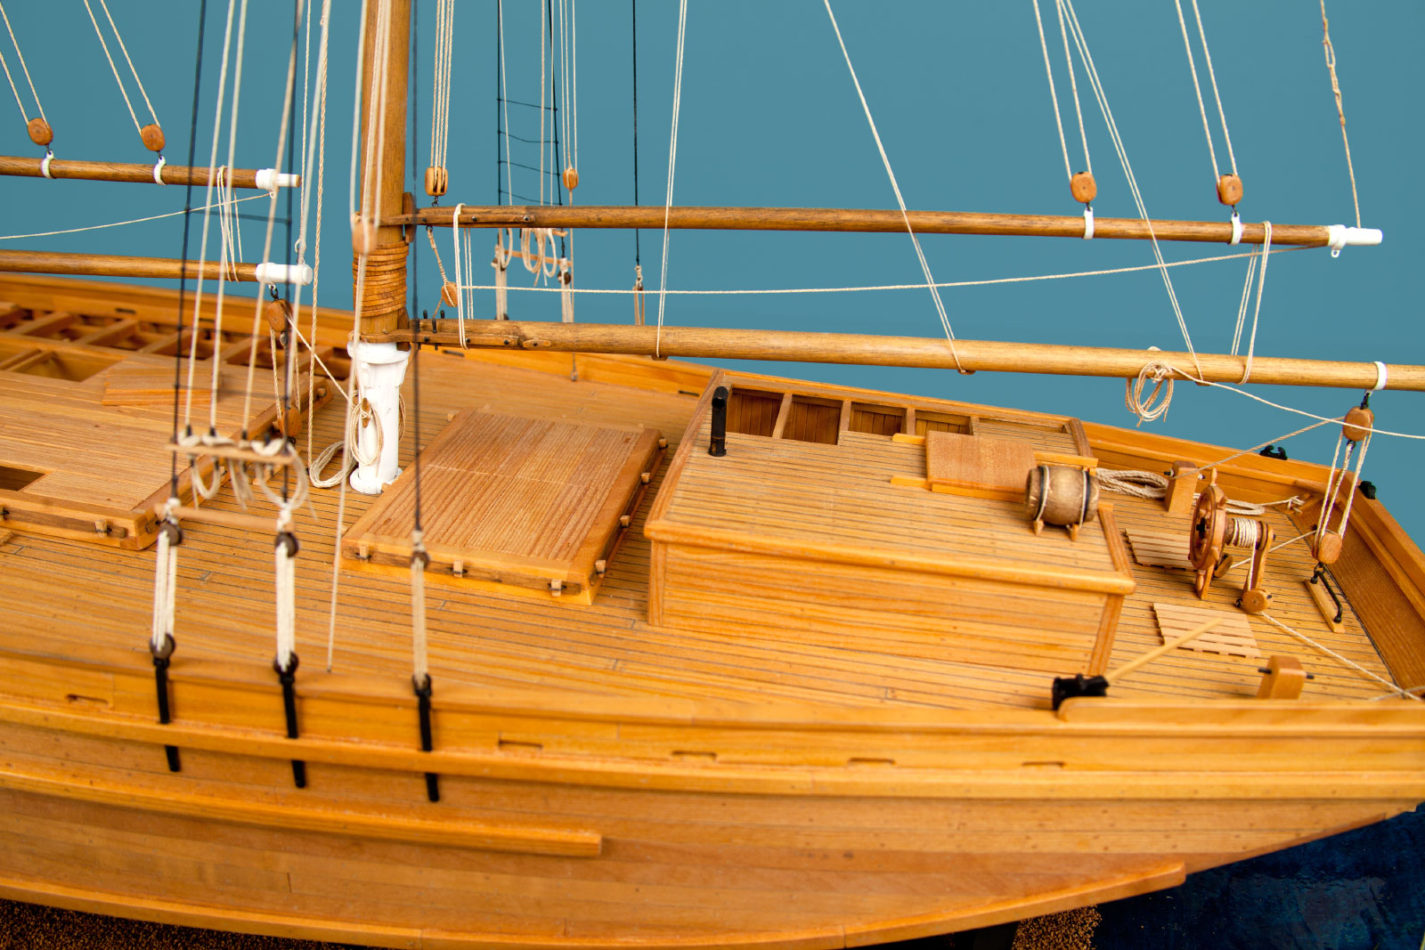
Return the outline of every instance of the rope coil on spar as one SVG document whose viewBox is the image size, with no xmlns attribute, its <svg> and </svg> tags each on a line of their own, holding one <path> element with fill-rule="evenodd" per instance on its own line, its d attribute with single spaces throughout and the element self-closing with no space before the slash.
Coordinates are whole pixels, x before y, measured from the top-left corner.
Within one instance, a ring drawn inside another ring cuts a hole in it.
<svg viewBox="0 0 1425 950">
<path fill-rule="evenodd" d="M 1171 404 L 1174 386 L 1173 374 L 1177 371 L 1172 367 L 1161 362 L 1151 361 L 1144 364 L 1134 380 L 1125 380 L 1125 406 L 1138 417 L 1138 425 L 1156 420 L 1166 414 Z M 1151 379 L 1153 387 L 1145 399 L 1143 391 Z M 1155 345 L 1151 350 L 1159 350 Z"/>
</svg>

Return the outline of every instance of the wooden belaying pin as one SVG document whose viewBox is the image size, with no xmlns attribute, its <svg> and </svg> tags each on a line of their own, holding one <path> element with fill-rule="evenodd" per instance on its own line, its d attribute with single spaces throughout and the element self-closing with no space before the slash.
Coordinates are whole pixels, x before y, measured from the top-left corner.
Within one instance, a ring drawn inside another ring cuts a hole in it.
<svg viewBox="0 0 1425 950">
<path fill-rule="evenodd" d="M 1096 196 L 1096 183 L 1092 173 L 1082 170 L 1071 177 L 1071 191 L 1075 201 L 1085 204 L 1091 203 Z"/>
<path fill-rule="evenodd" d="M 141 140 L 146 148 L 153 152 L 158 153 L 162 152 L 165 144 L 165 137 L 158 123 L 152 123 L 143 127 L 140 131 Z"/>
<path fill-rule="evenodd" d="M 1219 201 L 1224 205 L 1234 207 L 1240 202 L 1243 196 L 1243 185 L 1241 180 L 1236 174 L 1228 173 L 1220 176 L 1217 183 L 1217 192 Z"/>
<path fill-rule="evenodd" d="M 425 189 L 428 195 L 435 197 L 443 196 L 447 192 L 448 184 L 448 169 L 438 166 L 431 166 L 426 169 L 425 176 Z"/>
<path fill-rule="evenodd" d="M 571 165 L 566 168 L 563 173 L 563 182 L 566 188 L 572 191 L 579 185 L 579 174 L 576 168 Z"/>
<path fill-rule="evenodd" d="M 47 147 L 53 140 L 53 132 L 51 127 L 44 118 L 36 117 L 28 121 L 27 126 L 28 134 L 34 144 Z"/>
</svg>

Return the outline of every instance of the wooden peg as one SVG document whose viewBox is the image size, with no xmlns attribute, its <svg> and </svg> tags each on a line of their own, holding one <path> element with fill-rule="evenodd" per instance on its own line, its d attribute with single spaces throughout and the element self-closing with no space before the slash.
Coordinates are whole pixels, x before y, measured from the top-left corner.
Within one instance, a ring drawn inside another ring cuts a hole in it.
<svg viewBox="0 0 1425 950">
<path fill-rule="evenodd" d="M 1198 468 L 1188 461 L 1174 461 L 1171 466 L 1169 486 L 1164 497 L 1165 508 L 1169 514 L 1180 515 L 1188 513 L 1193 508 L 1199 477 Z"/>
<path fill-rule="evenodd" d="M 1346 413 L 1342 431 L 1343 436 L 1348 440 L 1354 442 L 1359 442 L 1365 438 L 1373 427 L 1374 415 L 1372 410 L 1364 406 L 1355 406 Z"/>
<path fill-rule="evenodd" d="M 431 166 L 426 169 L 425 176 L 425 189 L 428 195 L 435 197 L 443 196 L 447 192 L 448 184 L 448 171 L 445 167 Z"/>
<path fill-rule="evenodd" d="M 579 172 L 571 165 L 564 170 L 563 175 L 563 182 L 566 188 L 572 191 L 579 185 Z"/>
<path fill-rule="evenodd" d="M 1228 173 L 1220 176 L 1217 183 L 1217 192 L 1219 200 L 1223 205 L 1235 207 L 1241 200 L 1243 196 L 1243 185 L 1240 178 L 1235 174 Z"/>
<path fill-rule="evenodd" d="M 146 148 L 153 152 L 158 153 L 162 152 L 165 144 L 165 138 L 160 126 L 156 123 L 152 123 L 143 127 L 140 131 L 141 140 Z"/>
<path fill-rule="evenodd" d="M 1075 200 L 1081 203 L 1087 204 L 1093 201 L 1097 193 L 1095 180 L 1092 174 L 1086 171 L 1082 171 L 1071 176 L 1071 191 Z"/>
<path fill-rule="evenodd" d="M 441 297 L 442 301 L 448 306 L 453 307 L 459 307 L 459 287 L 453 282 L 447 281 L 442 284 Z"/>
<path fill-rule="evenodd" d="M 1294 699 L 1299 698 L 1307 676 L 1299 660 L 1294 657 L 1273 655 L 1269 659 L 1268 666 L 1262 669 L 1263 675 L 1256 698 L 1268 699 Z"/>
<path fill-rule="evenodd" d="M 53 140 L 53 132 L 51 127 L 44 118 L 37 117 L 30 120 L 27 124 L 27 131 L 31 140 L 37 145 L 48 147 Z"/>
</svg>

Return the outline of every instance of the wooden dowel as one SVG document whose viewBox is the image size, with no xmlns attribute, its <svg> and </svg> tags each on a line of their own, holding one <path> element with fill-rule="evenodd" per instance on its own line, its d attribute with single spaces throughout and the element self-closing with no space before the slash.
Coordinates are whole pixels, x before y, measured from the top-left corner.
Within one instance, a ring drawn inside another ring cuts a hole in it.
<svg viewBox="0 0 1425 950">
<path fill-rule="evenodd" d="M 468 346 L 705 358 L 877 365 L 955 369 L 958 361 L 963 369 L 1060 375 L 1132 378 L 1148 363 L 1170 365 L 1195 378 L 1199 374 L 1190 354 L 1178 352 L 971 340 L 957 340 L 953 353 L 945 339 L 721 328 L 661 327 L 621 325 L 474 320 L 466 323 Z M 1251 383 L 1370 389 L 1378 383 L 1375 363 L 1255 357 L 1252 364 Z M 1236 383 L 1242 379 L 1245 357 L 1198 353 L 1197 358 L 1204 381 Z M 1425 391 L 1425 366 L 1395 364 L 1387 365 L 1387 390 Z M 440 321 L 434 333 L 422 328 L 421 341 L 444 345 L 460 345 L 453 321 Z M 363 336 L 368 341 L 408 342 L 412 336 L 407 329 Z"/>
<path fill-rule="evenodd" d="M 56 179 L 68 179 L 155 184 L 153 164 L 144 164 L 84 161 L 52 158 L 49 167 L 50 177 Z M 164 184 L 207 186 L 211 177 L 207 167 L 165 165 L 161 173 Z M 0 156 L 0 175 L 43 178 L 43 159 L 18 156 Z M 231 187 L 249 189 L 259 188 L 257 180 L 259 171 L 255 169 L 234 169 L 231 173 Z M 281 183 L 294 187 L 301 181 L 298 175 L 281 179 Z"/>
<path fill-rule="evenodd" d="M 876 232 L 905 233 L 906 221 L 898 210 L 749 207 L 674 207 L 667 212 L 667 227 L 677 229 Z M 465 206 L 460 215 L 461 226 L 474 227 L 664 228 L 665 209 L 654 206 Z M 1084 237 L 1084 217 L 943 211 L 910 211 L 907 216 L 917 234 L 944 234 Z M 1094 238 L 1202 242 L 1230 244 L 1233 229 L 1229 221 L 1154 221 L 1150 224 L 1140 219 L 1097 217 L 1094 226 Z M 1329 226 L 1272 224 L 1273 245 L 1324 246 L 1330 242 Z M 383 225 L 451 226 L 453 213 L 442 206 L 384 218 Z M 1265 231 L 1261 223 L 1243 223 L 1242 244 L 1262 244 Z"/>
<path fill-rule="evenodd" d="M 275 514 L 269 517 L 210 508 L 195 508 L 187 506 L 176 506 L 172 511 L 173 516 L 181 522 L 187 522 L 209 524 L 234 528 L 259 533 L 276 534 L 277 518 Z M 163 506 L 154 508 L 155 516 L 161 520 L 163 516 Z"/>
<path fill-rule="evenodd" d="M 201 265 L 196 261 L 183 262 L 179 259 L 39 251 L 0 250 L 0 272 L 9 272 L 109 276 L 168 279 L 195 278 L 201 275 L 206 280 L 224 279 L 249 282 L 256 281 L 256 263 L 236 263 L 227 274 L 218 262 L 210 261 Z"/>
<path fill-rule="evenodd" d="M 1105 678 L 1111 684 L 1125 676 L 1169 652 L 1184 645 L 1217 626 L 1224 621 L 1226 617 L 1217 617 L 1202 624 L 1170 642 L 1163 645 L 1140 656 L 1118 668 L 1105 674 Z"/>
</svg>

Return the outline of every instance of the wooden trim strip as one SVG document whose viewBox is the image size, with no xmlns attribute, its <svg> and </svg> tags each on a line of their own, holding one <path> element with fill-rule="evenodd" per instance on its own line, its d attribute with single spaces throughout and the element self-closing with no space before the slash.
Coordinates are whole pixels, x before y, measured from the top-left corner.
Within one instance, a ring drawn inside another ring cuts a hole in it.
<svg viewBox="0 0 1425 950">
<path fill-rule="evenodd" d="M 80 782 L 74 776 L 21 771 L 10 765 L 0 768 L 0 787 L 31 793 L 185 817 L 200 816 L 209 819 L 263 827 L 421 844 L 444 845 L 490 851 L 596 858 L 602 849 L 602 837 L 598 832 L 438 819 L 434 820 L 388 814 L 364 814 L 345 809 L 332 810 L 194 794 L 172 787 L 159 790 L 136 785 L 104 784 L 89 777 Z"/>
</svg>

